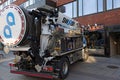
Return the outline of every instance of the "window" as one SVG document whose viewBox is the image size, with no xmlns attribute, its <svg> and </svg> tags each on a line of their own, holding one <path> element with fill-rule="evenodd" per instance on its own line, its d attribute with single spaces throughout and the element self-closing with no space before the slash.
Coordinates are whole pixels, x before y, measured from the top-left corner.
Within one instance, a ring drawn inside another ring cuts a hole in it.
<svg viewBox="0 0 120 80">
<path fill-rule="evenodd" d="M 66 11 L 64 14 L 72 18 L 72 3 L 67 4 L 65 5 Z"/>
<path fill-rule="evenodd" d="M 113 9 L 112 8 L 112 4 L 113 6 L 112 0 L 107 0 L 107 10 Z"/>
<path fill-rule="evenodd" d="M 97 0 L 83 0 L 83 15 L 91 14 L 92 13 L 96 13 L 97 11 Z"/>
<path fill-rule="evenodd" d="M 79 16 L 82 16 L 83 14 L 83 3 L 82 5 L 83 1 L 84 0 L 79 0 Z"/>
<path fill-rule="evenodd" d="M 25 4 L 24 3 L 19 6 L 25 7 Z"/>
<path fill-rule="evenodd" d="M 2 10 L 2 6 L 0 6 L 0 10 Z"/>
<path fill-rule="evenodd" d="M 104 2 L 104 0 L 76 0 L 72 3 L 70 3 L 66 5 L 65 4 L 66 10 L 65 14 L 69 16 L 70 17 L 74 17 L 86 15 L 95 13 L 100 12 L 104 11 L 103 10 Z M 113 4 L 113 0 L 106 0 L 106 3 L 108 4 L 105 5 L 107 9 L 112 9 L 113 5 L 112 2 Z M 119 1 L 120 1 L 120 0 L 117 0 Z"/>
<path fill-rule="evenodd" d="M 6 7 L 8 5 L 8 1 L 6 1 L 5 3 Z"/>
<path fill-rule="evenodd" d="M 10 5 L 10 0 L 8 0 L 8 5 Z"/>
<path fill-rule="evenodd" d="M 114 2 L 114 8 L 119 8 L 120 6 L 120 0 L 113 0 Z"/>
<path fill-rule="evenodd" d="M 5 7 L 5 3 L 3 3 L 2 5 L 3 9 Z"/>
<path fill-rule="evenodd" d="M 98 12 L 99 12 L 103 11 L 103 0 L 98 0 Z"/>
<path fill-rule="evenodd" d="M 29 1 L 28 1 L 24 3 L 24 4 L 25 9 L 28 5 L 29 7 Z"/>
<path fill-rule="evenodd" d="M 30 1 L 30 5 L 31 5 L 36 1 L 34 0 L 28 0 Z"/>
<path fill-rule="evenodd" d="M 77 17 L 77 2 L 73 2 L 72 4 L 73 10 L 72 17 Z"/>
<path fill-rule="evenodd" d="M 14 0 L 10 0 L 10 3 L 14 2 L 12 1 Z"/>
</svg>

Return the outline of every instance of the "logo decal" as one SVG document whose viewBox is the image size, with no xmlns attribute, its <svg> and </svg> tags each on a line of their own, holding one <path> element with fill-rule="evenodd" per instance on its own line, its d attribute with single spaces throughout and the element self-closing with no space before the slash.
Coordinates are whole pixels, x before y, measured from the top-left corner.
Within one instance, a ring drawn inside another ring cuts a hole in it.
<svg viewBox="0 0 120 80">
<path fill-rule="evenodd" d="M 6 19 L 7 23 L 7 24 L 4 28 L 4 36 L 7 38 L 12 38 L 12 32 L 10 27 L 14 25 L 15 25 L 15 23 L 14 14 L 11 12 L 10 11 L 7 15 Z"/>
<path fill-rule="evenodd" d="M 15 46 L 19 44 L 23 39 L 26 31 L 26 19 L 25 15 L 23 11 L 19 6 L 12 4 L 10 5 L 9 5 L 3 8 L 0 12 L 0 26 L 1 24 L 0 29 L 0 33 L 1 31 L 0 36 L 0 40 L 4 45 L 8 45 L 11 46 L 9 45 Z"/>
</svg>

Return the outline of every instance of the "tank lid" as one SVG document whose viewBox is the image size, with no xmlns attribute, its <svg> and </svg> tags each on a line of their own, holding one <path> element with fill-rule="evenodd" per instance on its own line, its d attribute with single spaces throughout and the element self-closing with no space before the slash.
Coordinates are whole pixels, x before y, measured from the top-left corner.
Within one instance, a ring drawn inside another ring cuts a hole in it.
<svg viewBox="0 0 120 80">
<path fill-rule="evenodd" d="M 9 5 L 3 8 L 0 12 L 0 40 L 4 45 L 11 46 L 15 46 L 19 44 L 22 40 L 25 34 L 26 28 L 26 20 L 25 15 L 20 7 L 16 5 L 10 4 L 12 5 Z"/>
</svg>

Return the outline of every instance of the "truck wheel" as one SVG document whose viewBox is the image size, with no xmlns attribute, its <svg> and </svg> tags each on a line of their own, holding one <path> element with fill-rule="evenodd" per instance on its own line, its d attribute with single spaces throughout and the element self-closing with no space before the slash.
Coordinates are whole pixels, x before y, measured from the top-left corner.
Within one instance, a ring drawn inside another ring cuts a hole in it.
<svg viewBox="0 0 120 80">
<path fill-rule="evenodd" d="M 67 58 L 61 58 L 60 62 L 58 63 L 59 65 L 58 66 L 60 70 L 59 73 L 59 77 L 62 79 L 64 79 L 68 76 L 69 72 L 69 62 Z"/>
<path fill-rule="evenodd" d="M 83 49 L 82 52 L 82 61 L 86 61 L 88 58 L 89 57 L 88 52 L 86 49 Z"/>
</svg>

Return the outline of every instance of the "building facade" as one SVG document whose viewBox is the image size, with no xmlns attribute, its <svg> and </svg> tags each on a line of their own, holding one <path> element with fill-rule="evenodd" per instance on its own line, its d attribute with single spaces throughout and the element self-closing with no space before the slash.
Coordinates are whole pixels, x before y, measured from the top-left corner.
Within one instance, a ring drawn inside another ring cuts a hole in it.
<svg viewBox="0 0 120 80">
<path fill-rule="evenodd" d="M 86 34 L 88 34 L 87 38 L 88 37 L 89 40 L 87 41 L 91 43 L 87 45 L 94 45 L 96 44 L 104 47 L 105 51 L 105 55 L 108 56 L 116 55 L 116 54 L 120 55 L 120 36 L 119 38 L 120 32 L 120 0 L 47 0 L 50 1 L 54 1 L 52 2 L 56 3 L 56 7 L 59 6 L 57 7 L 64 5 L 66 8 L 66 12 L 64 14 L 68 15 L 70 17 L 75 19 L 79 22 L 81 26 L 85 28 L 85 30 L 87 30 Z M 16 4 L 22 6 L 26 8 L 31 5 L 36 5 L 39 1 L 43 1 L 41 0 L 1 0 L 0 5 L 0 9 L 1 9 L 5 6 L 11 4 Z M 95 39 L 97 40 L 95 41 L 93 42 Z M 96 37 L 97 35 L 97 39 L 96 39 Z M 96 35 L 93 34 L 98 34 Z M 91 40 L 92 42 L 89 41 Z M 93 36 L 93 40 L 92 38 Z M 103 44 L 104 42 L 104 46 Z"/>
<path fill-rule="evenodd" d="M 73 2 L 65 5 L 67 9 L 65 10 L 67 10 L 65 14 L 72 13 L 68 15 L 77 20 L 80 24 L 86 28 L 87 28 L 88 32 L 88 37 L 87 35 L 88 41 L 88 45 L 90 45 L 90 47 L 97 46 L 99 45 L 100 46 L 104 47 L 104 51 L 106 56 L 109 56 L 120 55 L 120 36 L 119 38 L 120 32 L 120 14 L 119 16 L 120 10 L 120 0 L 88 0 L 90 1 L 86 0 L 77 0 Z"/>
</svg>

